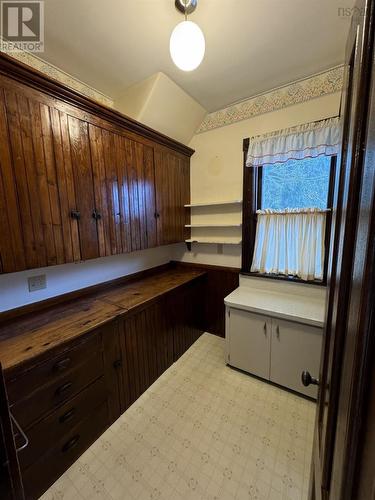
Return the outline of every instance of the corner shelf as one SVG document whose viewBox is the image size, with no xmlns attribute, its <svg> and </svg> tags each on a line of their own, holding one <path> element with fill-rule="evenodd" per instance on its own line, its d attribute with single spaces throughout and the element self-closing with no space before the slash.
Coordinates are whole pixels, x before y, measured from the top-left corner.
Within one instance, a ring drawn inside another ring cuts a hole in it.
<svg viewBox="0 0 375 500">
<path fill-rule="evenodd" d="M 240 204 L 242 203 L 242 199 L 239 199 L 235 200 L 220 201 L 196 203 L 184 205 L 184 207 L 188 208 L 199 207 L 211 206 L 220 205 L 225 205 Z"/>
</svg>

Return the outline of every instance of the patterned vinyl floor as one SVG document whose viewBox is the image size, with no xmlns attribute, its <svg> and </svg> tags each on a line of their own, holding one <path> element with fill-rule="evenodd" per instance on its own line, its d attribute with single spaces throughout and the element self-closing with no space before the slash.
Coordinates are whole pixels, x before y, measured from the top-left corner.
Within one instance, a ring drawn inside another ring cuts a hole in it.
<svg viewBox="0 0 375 500">
<path fill-rule="evenodd" d="M 205 334 L 134 403 L 43 496 L 43 500 L 117 499 L 142 500 L 207 500 L 284 499 L 303 500 L 307 499 L 315 408 L 313 403 L 225 366 L 224 361 L 224 341 L 216 336 Z"/>
</svg>

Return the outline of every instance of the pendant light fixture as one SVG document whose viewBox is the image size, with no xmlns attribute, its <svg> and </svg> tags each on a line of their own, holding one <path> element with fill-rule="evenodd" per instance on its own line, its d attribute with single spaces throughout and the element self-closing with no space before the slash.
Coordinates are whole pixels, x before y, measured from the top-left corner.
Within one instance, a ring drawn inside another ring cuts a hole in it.
<svg viewBox="0 0 375 500">
<path fill-rule="evenodd" d="M 170 52 L 172 60 L 178 68 L 184 71 L 193 71 L 200 65 L 204 57 L 205 51 L 205 39 L 202 31 L 196 23 L 187 20 L 187 16 L 195 10 L 197 6 L 197 0 L 175 0 L 175 5 L 178 10 L 185 15 L 185 20 L 179 23 L 174 29 L 170 38 Z"/>
</svg>

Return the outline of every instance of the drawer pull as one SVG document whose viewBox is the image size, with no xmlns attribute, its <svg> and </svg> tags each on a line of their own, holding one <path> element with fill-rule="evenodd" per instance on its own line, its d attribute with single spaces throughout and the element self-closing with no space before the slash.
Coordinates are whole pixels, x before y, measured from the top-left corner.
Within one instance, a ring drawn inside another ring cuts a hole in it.
<svg viewBox="0 0 375 500">
<path fill-rule="evenodd" d="M 59 372 L 64 370 L 67 369 L 70 364 L 71 360 L 70 358 L 66 358 L 56 363 L 53 368 L 53 371 L 55 371 Z"/>
<path fill-rule="evenodd" d="M 76 410 L 77 409 L 73 408 L 72 409 L 66 412 L 66 413 L 59 417 L 59 422 L 61 423 L 65 423 L 71 421 L 74 416 L 76 412 Z"/>
<path fill-rule="evenodd" d="M 63 394 L 69 390 L 72 386 L 72 382 L 68 382 L 63 385 L 57 388 L 55 392 L 56 395 L 59 396 Z"/>
<path fill-rule="evenodd" d="M 68 451 L 76 446 L 80 438 L 80 435 L 76 435 L 67 442 L 62 448 L 62 452 L 64 453 Z"/>
</svg>

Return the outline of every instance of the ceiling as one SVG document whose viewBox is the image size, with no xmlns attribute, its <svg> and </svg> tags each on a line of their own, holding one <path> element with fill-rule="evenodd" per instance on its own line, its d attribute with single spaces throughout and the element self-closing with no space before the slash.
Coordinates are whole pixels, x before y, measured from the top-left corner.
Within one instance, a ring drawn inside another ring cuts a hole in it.
<svg viewBox="0 0 375 500">
<path fill-rule="evenodd" d="M 45 0 L 46 31 L 45 36 L 45 52 L 41 57 L 113 98 L 120 96 L 123 90 L 159 71 L 164 72 L 209 111 L 214 111 L 232 103 L 343 63 L 346 36 L 349 28 L 349 18 L 339 15 L 339 8 L 353 5 L 353 0 L 199 0 L 197 10 L 190 18 L 201 26 L 206 38 L 206 55 L 201 67 L 190 73 L 182 72 L 175 67 L 169 56 L 169 36 L 175 25 L 184 18 L 174 9 L 174 0 L 61 0 Z"/>
</svg>

